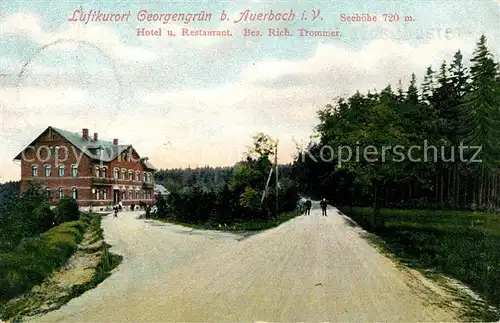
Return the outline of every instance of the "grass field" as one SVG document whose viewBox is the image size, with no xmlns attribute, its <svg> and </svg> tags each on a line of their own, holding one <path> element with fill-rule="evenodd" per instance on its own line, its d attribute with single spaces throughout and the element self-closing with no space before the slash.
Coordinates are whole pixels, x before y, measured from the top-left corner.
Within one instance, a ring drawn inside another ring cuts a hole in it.
<svg viewBox="0 0 500 323">
<path fill-rule="evenodd" d="M 436 270 L 469 285 L 474 291 L 483 297 L 495 307 L 500 308 L 500 215 L 491 213 L 441 210 L 397 210 L 389 209 L 383 210 L 383 215 L 386 221 L 384 228 L 373 228 L 370 221 L 373 210 L 369 208 L 347 207 L 341 207 L 341 211 L 350 217 L 367 230 L 373 232 L 384 240 L 388 251 L 408 265 L 415 268 Z M 499 320 L 498 313 L 477 309 L 484 320 Z"/>
</svg>

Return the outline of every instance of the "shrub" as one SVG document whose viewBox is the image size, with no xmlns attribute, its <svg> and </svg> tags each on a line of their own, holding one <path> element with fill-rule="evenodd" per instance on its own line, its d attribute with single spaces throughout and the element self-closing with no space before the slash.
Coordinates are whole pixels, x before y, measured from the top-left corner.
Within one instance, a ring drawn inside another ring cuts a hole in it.
<svg viewBox="0 0 500 323">
<path fill-rule="evenodd" d="M 65 222 L 78 220 L 80 215 L 78 203 L 73 199 L 69 198 L 63 198 L 60 202 L 57 209 L 56 222 L 58 224 Z"/>
</svg>

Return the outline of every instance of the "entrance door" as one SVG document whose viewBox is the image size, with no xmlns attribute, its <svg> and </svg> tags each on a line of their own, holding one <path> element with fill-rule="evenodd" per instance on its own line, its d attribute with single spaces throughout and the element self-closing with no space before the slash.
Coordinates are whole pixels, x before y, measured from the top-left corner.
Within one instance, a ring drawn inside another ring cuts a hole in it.
<svg viewBox="0 0 500 323">
<path fill-rule="evenodd" d="M 114 189 L 113 192 L 114 193 L 113 196 L 113 203 L 116 204 L 118 203 L 120 199 L 119 198 L 119 191 L 118 189 Z"/>
</svg>

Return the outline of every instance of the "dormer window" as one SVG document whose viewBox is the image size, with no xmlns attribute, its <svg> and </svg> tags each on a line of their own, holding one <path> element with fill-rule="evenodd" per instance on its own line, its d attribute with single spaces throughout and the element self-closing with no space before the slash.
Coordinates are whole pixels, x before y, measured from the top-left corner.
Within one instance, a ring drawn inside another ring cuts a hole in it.
<svg viewBox="0 0 500 323">
<path fill-rule="evenodd" d="M 77 177 L 78 175 L 78 166 L 76 165 L 72 165 L 71 168 L 71 176 L 73 177 Z"/>
<path fill-rule="evenodd" d="M 129 170 L 129 180 L 132 181 L 133 181 L 133 171 L 131 170 Z"/>
<path fill-rule="evenodd" d="M 136 171 L 135 176 L 135 181 L 139 181 L 139 171 Z"/>
<path fill-rule="evenodd" d="M 114 179 L 119 179 L 119 170 L 118 168 L 114 168 Z"/>
<path fill-rule="evenodd" d="M 94 171 L 94 176 L 98 178 L 100 177 L 100 170 L 99 166 L 95 166 Z"/>
<path fill-rule="evenodd" d="M 120 179 L 125 180 L 126 180 L 126 175 L 127 173 L 125 169 L 122 169 L 122 178 Z"/>
<path fill-rule="evenodd" d="M 105 178 L 107 177 L 107 167 L 103 167 L 102 170 L 102 177 Z"/>
<path fill-rule="evenodd" d="M 60 177 L 64 177 L 64 165 L 60 165 L 59 167 L 58 165 L 58 176 Z"/>
</svg>

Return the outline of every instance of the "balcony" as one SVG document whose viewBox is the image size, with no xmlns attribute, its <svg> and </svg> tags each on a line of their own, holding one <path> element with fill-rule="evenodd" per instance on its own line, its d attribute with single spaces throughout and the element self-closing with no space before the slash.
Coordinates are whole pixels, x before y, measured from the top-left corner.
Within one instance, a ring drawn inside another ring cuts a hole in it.
<svg viewBox="0 0 500 323">
<path fill-rule="evenodd" d="M 150 182 L 143 182 L 142 185 L 143 189 L 150 189 L 154 188 L 154 183 Z"/>
<path fill-rule="evenodd" d="M 111 185 L 115 183 L 115 179 L 109 178 L 101 178 L 96 177 L 92 178 L 92 185 Z"/>
</svg>

